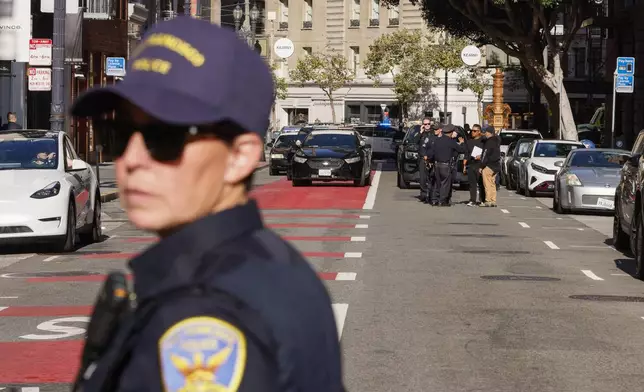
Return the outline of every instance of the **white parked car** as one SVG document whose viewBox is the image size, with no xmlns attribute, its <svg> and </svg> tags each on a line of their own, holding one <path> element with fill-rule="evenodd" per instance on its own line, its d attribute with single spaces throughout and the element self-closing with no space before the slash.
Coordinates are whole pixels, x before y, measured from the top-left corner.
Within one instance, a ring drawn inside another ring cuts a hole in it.
<svg viewBox="0 0 644 392">
<path fill-rule="evenodd" d="M 543 140 L 535 139 L 529 147 L 526 159 L 522 162 L 519 171 L 518 190 L 528 196 L 534 197 L 537 192 L 553 193 L 555 188 L 555 176 L 560 169 L 554 163 L 565 160 L 568 155 L 572 150 L 585 147 L 582 143 L 575 141 L 560 140 L 556 139 L 552 140 Z"/>
<path fill-rule="evenodd" d="M 101 240 L 101 208 L 97 178 L 92 167 L 79 158 L 65 133 L 40 130 L 13 130 L 0 132 L 0 242 L 12 242 L 19 239 L 21 242 L 40 241 L 44 240 L 55 244 L 58 250 L 66 252 L 73 251 L 76 247 L 78 234 L 84 242 L 97 242 Z"/>
</svg>

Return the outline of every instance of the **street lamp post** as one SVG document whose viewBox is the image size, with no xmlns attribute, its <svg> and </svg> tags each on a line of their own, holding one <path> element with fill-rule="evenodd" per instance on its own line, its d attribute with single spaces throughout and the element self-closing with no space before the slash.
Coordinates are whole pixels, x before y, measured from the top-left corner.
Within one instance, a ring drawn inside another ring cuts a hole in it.
<svg viewBox="0 0 644 392">
<path fill-rule="evenodd" d="M 233 14 L 235 26 L 235 31 L 239 33 L 240 29 L 240 25 L 241 19 L 243 15 L 243 12 L 238 2 L 233 11 Z"/>
<path fill-rule="evenodd" d="M 238 3 L 234 9 L 233 14 L 235 25 L 235 30 L 237 31 L 240 38 L 247 42 L 250 47 L 254 47 L 256 32 L 256 27 L 260 12 L 255 3 L 250 10 L 249 0 L 245 0 L 243 11 Z"/>
<path fill-rule="evenodd" d="M 448 114 L 448 70 L 449 69 L 445 68 L 444 73 L 444 100 L 443 123 L 447 124 L 448 120 L 447 118 Z M 444 37 L 441 36 L 439 39 L 439 43 L 442 45 L 449 45 L 449 37 L 446 31 Z"/>
<path fill-rule="evenodd" d="M 259 11 L 256 5 L 256 3 L 254 3 L 252 8 L 250 12 L 251 32 L 251 42 L 248 44 L 252 47 L 254 47 L 255 43 L 256 33 L 257 22 L 259 18 Z"/>
</svg>

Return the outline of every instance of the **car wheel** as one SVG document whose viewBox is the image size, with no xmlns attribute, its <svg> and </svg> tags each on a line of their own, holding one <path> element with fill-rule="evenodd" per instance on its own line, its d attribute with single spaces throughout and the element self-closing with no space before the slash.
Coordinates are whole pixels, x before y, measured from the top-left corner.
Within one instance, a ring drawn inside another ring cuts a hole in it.
<svg viewBox="0 0 644 392">
<path fill-rule="evenodd" d="M 536 192 L 530 190 L 529 187 L 527 176 L 526 175 L 525 192 L 525 196 L 534 197 L 536 196 Z"/>
<path fill-rule="evenodd" d="M 366 176 L 365 181 L 365 185 L 367 186 L 371 186 L 372 182 L 371 172 L 369 172 Z"/>
<path fill-rule="evenodd" d="M 397 184 L 400 189 L 407 189 L 410 187 L 410 183 L 404 181 L 404 179 L 403 175 L 399 172 L 397 174 Z"/>
<path fill-rule="evenodd" d="M 619 209 L 619 205 L 616 205 L 614 216 L 613 225 L 613 237 L 612 241 L 613 245 L 617 250 L 622 251 L 627 250 L 630 246 L 630 237 L 622 229 Z"/>
<path fill-rule="evenodd" d="M 292 184 L 294 187 L 305 186 L 309 186 L 313 183 L 309 180 L 292 180 Z"/>
<path fill-rule="evenodd" d="M 83 243 L 97 243 L 102 241 L 102 232 L 101 209 L 101 205 L 100 198 L 97 196 L 95 199 L 95 204 L 94 209 L 93 220 L 90 231 L 86 233 L 81 234 L 81 239 Z"/>
<path fill-rule="evenodd" d="M 569 211 L 568 210 L 563 208 L 561 204 L 561 197 L 560 192 L 555 191 L 555 194 L 553 198 L 553 208 L 557 214 L 565 214 Z"/>
<path fill-rule="evenodd" d="M 76 247 L 76 221 L 75 208 L 73 202 L 70 200 L 67 213 L 66 232 L 64 237 L 57 246 L 58 250 L 62 253 L 66 253 L 74 251 Z"/>
<path fill-rule="evenodd" d="M 635 238 L 635 271 L 634 276 L 638 279 L 644 279 L 643 257 L 644 259 L 644 236 L 642 219 L 638 216 L 636 225 Z"/>
</svg>

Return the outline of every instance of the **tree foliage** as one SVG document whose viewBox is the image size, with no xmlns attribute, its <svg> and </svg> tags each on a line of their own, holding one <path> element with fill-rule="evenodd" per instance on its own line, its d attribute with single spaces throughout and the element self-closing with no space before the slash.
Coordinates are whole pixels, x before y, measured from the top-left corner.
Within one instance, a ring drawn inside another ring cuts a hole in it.
<svg viewBox="0 0 644 392">
<path fill-rule="evenodd" d="M 413 0 L 421 5 L 425 20 L 432 26 L 442 28 L 453 34 L 469 38 L 481 43 L 488 41 L 501 49 L 508 54 L 519 59 L 531 78 L 542 91 L 552 109 L 557 109 L 559 105 L 558 95 L 561 95 L 563 127 L 563 136 L 567 139 L 577 139 L 576 129 L 565 89 L 560 90 L 561 60 L 566 54 L 578 30 L 587 19 L 600 14 L 594 0 Z M 556 37 L 553 30 L 561 15 L 564 15 L 564 35 Z M 552 55 L 552 68 L 545 66 L 543 52 L 547 45 Z M 397 0 L 387 0 L 391 3 L 397 3 Z"/>
<path fill-rule="evenodd" d="M 473 67 L 465 70 L 462 74 L 458 81 L 458 88 L 460 91 L 469 90 L 473 92 L 477 101 L 477 112 L 479 119 L 479 123 L 483 123 L 482 116 L 482 103 L 485 92 L 491 89 L 493 85 L 491 77 L 487 69 L 478 67 Z"/>
<path fill-rule="evenodd" d="M 286 78 L 278 76 L 276 72 L 278 68 L 278 64 L 276 63 L 271 66 L 274 87 L 275 89 L 275 95 L 276 99 L 286 99 L 288 95 L 288 84 Z"/>
<path fill-rule="evenodd" d="M 334 92 L 345 86 L 353 80 L 355 76 L 353 72 L 347 68 L 347 60 L 342 54 L 329 49 L 326 53 L 315 53 L 299 58 L 295 69 L 290 71 L 290 79 L 302 85 L 309 83 L 314 84 L 322 90 L 330 101 L 333 122 L 336 123 L 336 116 L 334 102 Z"/>
<path fill-rule="evenodd" d="M 411 103 L 423 101 L 419 95 L 431 90 L 431 86 L 435 83 L 437 71 L 441 69 L 456 70 L 462 66 L 460 52 L 467 42 L 463 38 L 452 39 L 447 42 L 437 43 L 442 32 L 436 31 L 425 32 L 418 30 L 399 29 L 393 32 L 381 35 L 372 44 L 366 59 L 362 65 L 367 76 L 374 81 L 374 85 L 380 85 L 385 74 L 393 79 L 393 91 L 398 101 L 403 108 L 407 109 Z"/>
</svg>

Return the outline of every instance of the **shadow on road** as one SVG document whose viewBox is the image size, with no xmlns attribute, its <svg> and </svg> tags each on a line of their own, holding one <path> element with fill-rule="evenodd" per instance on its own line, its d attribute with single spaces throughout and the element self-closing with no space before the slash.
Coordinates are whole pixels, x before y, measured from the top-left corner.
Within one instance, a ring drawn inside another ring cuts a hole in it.
<svg viewBox="0 0 644 392">
<path fill-rule="evenodd" d="M 635 271 L 635 260 L 631 258 L 625 259 L 620 259 L 622 258 L 614 260 L 614 261 L 617 268 L 633 277 L 634 277 Z"/>
</svg>

